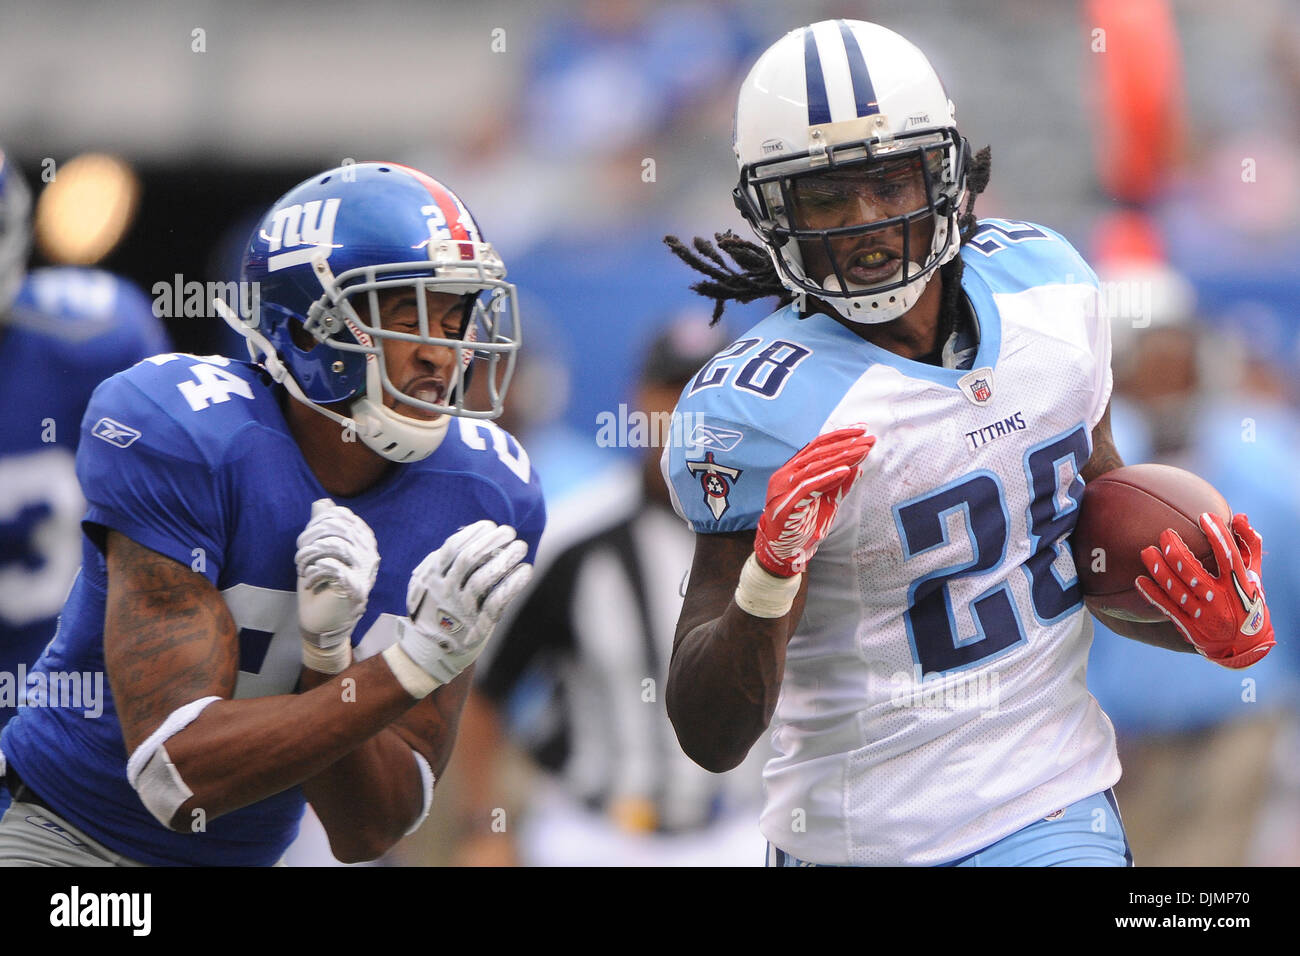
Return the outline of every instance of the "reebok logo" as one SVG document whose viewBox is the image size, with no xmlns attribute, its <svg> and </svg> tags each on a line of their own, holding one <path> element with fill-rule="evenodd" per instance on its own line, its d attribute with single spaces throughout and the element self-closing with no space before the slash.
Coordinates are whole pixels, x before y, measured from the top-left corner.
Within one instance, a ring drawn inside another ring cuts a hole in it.
<svg viewBox="0 0 1300 956">
<path fill-rule="evenodd" d="M 109 443 L 121 448 L 126 448 L 141 436 L 141 432 L 107 417 L 98 420 L 91 430 L 94 436 Z"/>
</svg>

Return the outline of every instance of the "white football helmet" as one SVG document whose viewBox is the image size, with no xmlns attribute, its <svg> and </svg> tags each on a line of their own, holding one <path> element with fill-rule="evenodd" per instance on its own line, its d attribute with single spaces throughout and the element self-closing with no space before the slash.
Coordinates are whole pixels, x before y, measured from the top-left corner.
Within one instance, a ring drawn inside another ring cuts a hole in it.
<svg viewBox="0 0 1300 956">
<path fill-rule="evenodd" d="M 745 79 L 737 102 L 733 144 L 741 175 L 733 196 L 737 206 L 767 248 L 784 285 L 798 298 L 807 293 L 822 299 L 848 320 L 865 323 L 891 322 L 914 305 L 937 268 L 956 256 L 960 243 L 958 216 L 966 195 L 969 144 L 956 130 L 953 105 L 924 53 L 906 39 L 880 25 L 854 20 L 827 20 L 790 32 L 766 50 Z"/>
</svg>

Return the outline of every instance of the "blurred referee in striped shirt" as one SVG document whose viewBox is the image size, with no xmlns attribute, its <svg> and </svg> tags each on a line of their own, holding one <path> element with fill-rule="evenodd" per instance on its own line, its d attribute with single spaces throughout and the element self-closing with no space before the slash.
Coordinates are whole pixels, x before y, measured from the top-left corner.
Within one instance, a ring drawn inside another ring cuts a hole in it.
<svg viewBox="0 0 1300 956">
<path fill-rule="evenodd" d="M 641 494 L 539 568 L 531 592 L 516 603 L 513 622 L 497 631 L 479 663 L 475 689 L 461 723 L 465 807 L 455 862 L 467 865 L 608 866 L 762 865 L 766 845 L 757 828 L 765 747 L 755 747 L 746 763 L 725 775 L 710 774 L 682 754 L 662 701 L 674 633 L 693 553 L 693 535 L 671 508 L 658 464 L 665 441 L 686 437 L 655 426 L 641 432 Z M 673 323 L 650 344 L 630 411 L 628 436 L 637 438 L 636 421 L 666 422 L 688 380 L 729 340 L 694 311 Z M 506 741 L 529 756 L 538 770 L 525 792 L 518 821 L 504 809 L 521 801 L 508 799 L 499 772 Z"/>
</svg>

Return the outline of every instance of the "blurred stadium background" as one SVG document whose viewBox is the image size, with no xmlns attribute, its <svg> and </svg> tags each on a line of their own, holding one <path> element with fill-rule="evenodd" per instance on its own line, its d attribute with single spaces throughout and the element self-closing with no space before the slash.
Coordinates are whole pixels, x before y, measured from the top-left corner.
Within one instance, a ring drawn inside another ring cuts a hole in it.
<svg viewBox="0 0 1300 956">
<path fill-rule="evenodd" d="M 661 236 L 745 229 L 729 198 L 736 172 L 728 141 L 736 89 L 758 53 L 784 31 L 827 16 L 872 19 L 902 33 L 928 53 L 956 103 L 959 126 L 974 146 L 993 145 L 993 178 L 979 213 L 1043 222 L 1072 240 L 1104 276 L 1141 274 L 1153 301 L 1151 329 L 1116 329 L 1117 430 L 1128 461 L 1157 457 L 1200 470 L 1261 528 L 1269 553 L 1264 569 L 1280 647 L 1255 673 L 1231 674 L 1098 634 L 1092 686 L 1118 725 L 1126 771 L 1158 795 L 1151 810 L 1119 788 L 1139 863 L 1300 863 L 1296 628 L 1300 625 L 1300 427 L 1300 8 L 1291 0 L 1173 0 L 1175 51 L 1150 82 L 1173 77 L 1175 127 L 1159 145 L 1156 176 L 1131 195 L 1113 165 L 1114 103 L 1103 98 L 1103 58 L 1117 51 L 1096 34 L 1112 5 L 1080 0 L 888 0 L 830 3 L 629 0 L 284 2 L 48 1 L 0 4 L 0 141 L 42 197 L 32 264 L 94 261 L 140 284 L 233 279 L 254 216 L 308 174 L 349 160 L 390 159 L 423 168 L 459 191 L 503 256 L 522 295 L 526 349 L 509 421 L 537 460 L 554 510 L 619 482 L 632 451 L 596 447 L 596 416 L 627 400 L 646 343 L 666 317 L 709 307 L 686 288 L 694 278 L 662 245 Z M 401 863 L 446 861 L 458 821 L 445 794 L 429 825 L 394 855 Z M 185 351 L 228 352 L 234 348 L 215 316 L 168 318 L 173 340 Z M 1151 226 L 1136 239 L 1114 222 L 1116 213 L 1141 208 Z M 769 310 L 764 302 L 727 312 L 726 325 L 737 332 Z M 1249 800 L 1249 824 L 1223 826 Z"/>
</svg>

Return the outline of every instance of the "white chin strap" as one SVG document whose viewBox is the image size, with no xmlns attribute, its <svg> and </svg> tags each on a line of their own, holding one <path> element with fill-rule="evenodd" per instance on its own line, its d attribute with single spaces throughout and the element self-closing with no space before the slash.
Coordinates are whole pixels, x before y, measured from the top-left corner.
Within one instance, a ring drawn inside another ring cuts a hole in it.
<svg viewBox="0 0 1300 956">
<path fill-rule="evenodd" d="M 283 386 L 291 397 L 359 437 L 364 444 L 382 457 L 396 462 L 411 462 L 421 460 L 434 452 L 445 437 L 450 417 L 444 414 L 435 420 L 421 421 L 400 416 L 381 404 L 376 406 L 368 396 L 354 401 L 351 407 L 353 418 L 345 417 L 307 398 L 296 381 L 278 357 L 272 344 L 255 328 L 248 325 L 220 298 L 213 298 L 213 306 L 229 326 L 245 338 L 251 360 L 262 364 L 274 381 Z M 372 360 L 366 377 L 378 376 Z"/>
<path fill-rule="evenodd" d="M 929 272 L 901 287 L 882 292 L 877 296 L 861 295 L 846 297 L 842 295 L 827 296 L 821 300 L 849 321 L 864 324 L 876 324 L 892 321 L 903 315 L 915 305 L 931 280 L 943 266 L 958 253 L 958 242 L 948 245 L 948 251 Z M 956 213 L 939 225 L 932 240 L 931 254 L 945 245 L 949 234 L 957 235 Z M 822 281 L 822 287 L 832 293 L 841 293 L 840 281 L 832 274 Z M 869 291 L 874 286 L 861 286 L 846 280 L 844 285 L 849 292 Z M 785 259 L 786 269 L 802 271 L 802 262 Z M 895 274 L 879 285 L 887 285 L 897 281 L 902 275 L 902 266 Z M 911 261 L 907 266 L 912 273 L 920 272 L 923 265 Z M 790 290 L 797 295 L 801 290 L 795 287 Z"/>
<path fill-rule="evenodd" d="M 450 416 L 443 414 L 434 419 L 416 419 L 396 413 L 374 397 L 384 395 L 378 361 L 372 354 L 367 359 L 367 390 L 365 395 L 352 403 L 351 410 L 358 434 L 366 445 L 382 457 L 399 462 L 418 461 L 430 455 L 441 443 L 446 433 Z M 454 380 L 447 389 L 450 396 L 456 385 Z"/>
<path fill-rule="evenodd" d="M 892 289 L 877 296 L 829 297 L 823 300 L 847 319 L 856 323 L 873 324 L 891 321 L 901 316 L 914 306 L 936 270 L 932 271 L 923 277 L 904 286 Z M 830 292 L 840 292 L 840 282 L 833 274 L 823 280 L 823 287 Z M 867 291 L 873 288 L 846 281 L 845 285 L 850 292 Z M 886 281 L 890 283 L 897 281 L 904 272 L 901 268 Z M 919 272 L 922 265 L 908 262 L 909 271 Z"/>
<path fill-rule="evenodd" d="M 399 462 L 411 462 L 421 460 L 434 452 L 441 443 L 447 432 L 450 416 L 444 414 L 433 420 L 423 421 L 399 415 L 381 404 L 377 405 L 368 396 L 356 400 L 351 407 L 357 433 L 365 444 L 382 457 Z"/>
</svg>

